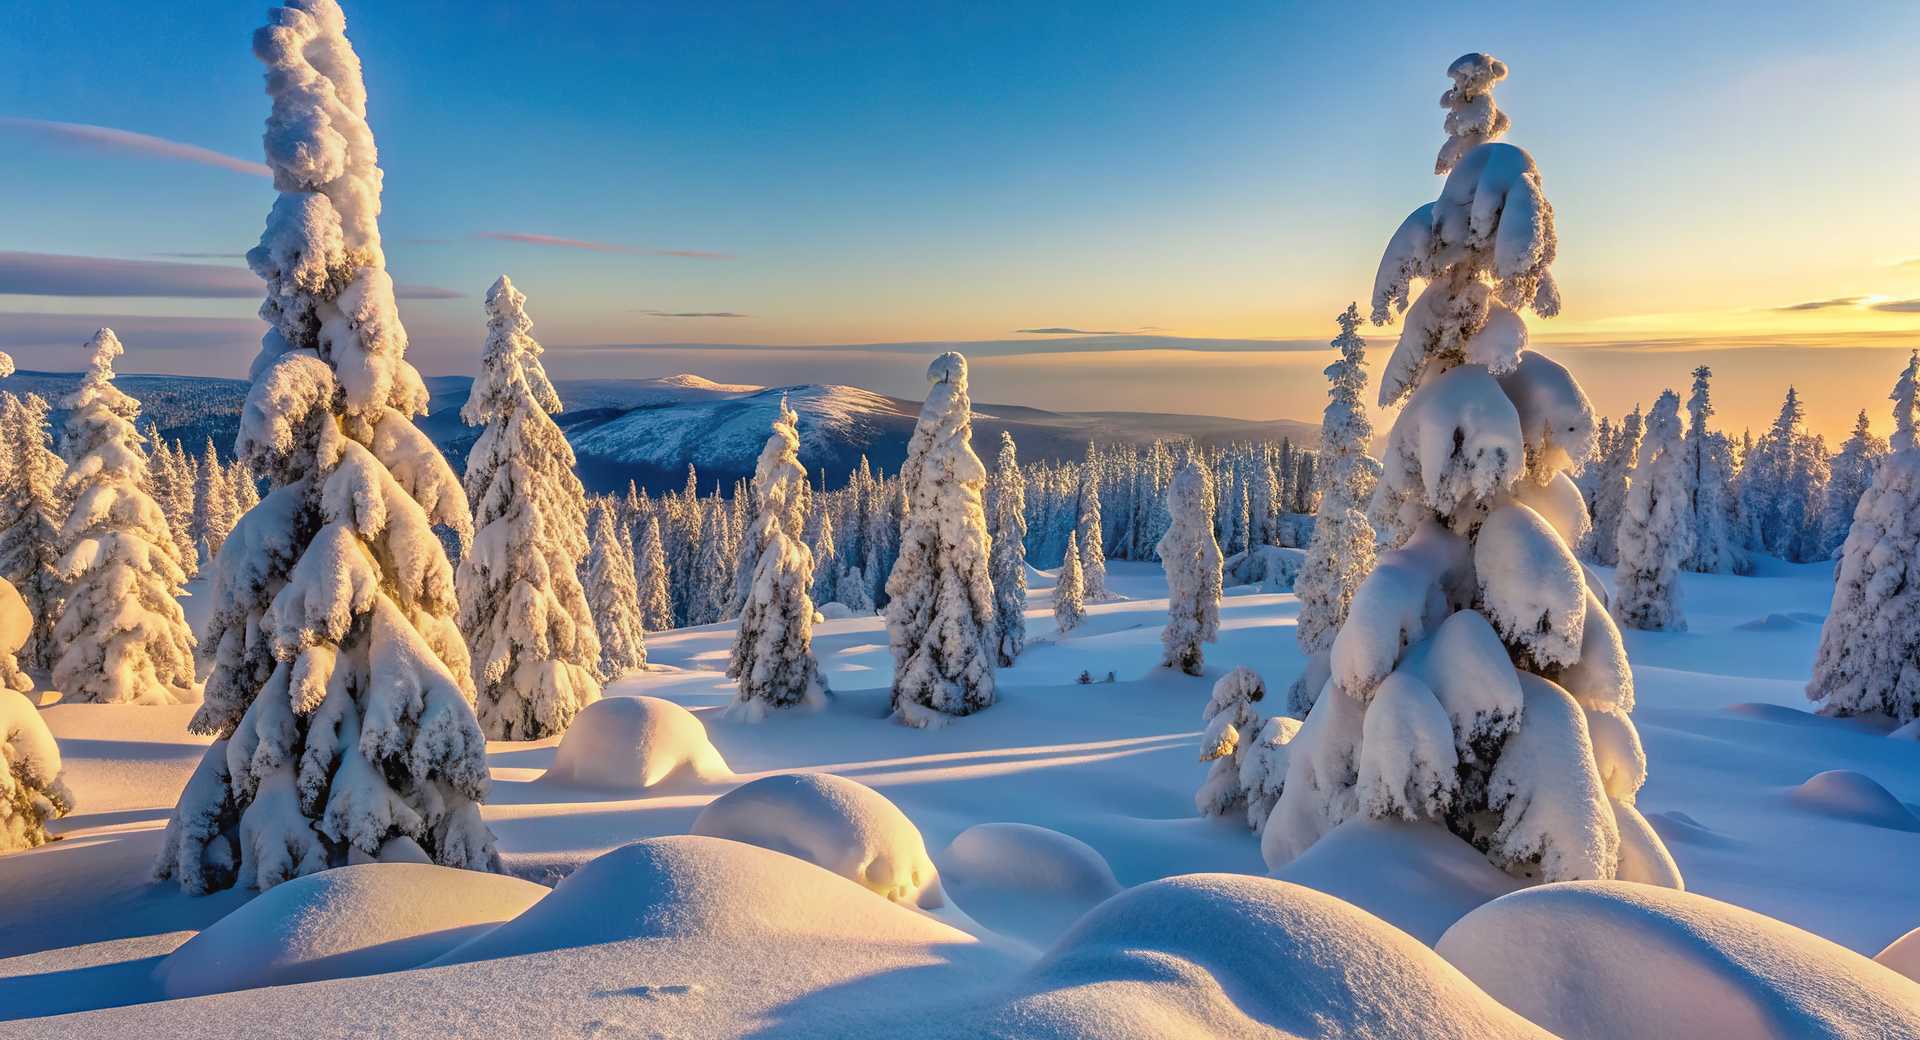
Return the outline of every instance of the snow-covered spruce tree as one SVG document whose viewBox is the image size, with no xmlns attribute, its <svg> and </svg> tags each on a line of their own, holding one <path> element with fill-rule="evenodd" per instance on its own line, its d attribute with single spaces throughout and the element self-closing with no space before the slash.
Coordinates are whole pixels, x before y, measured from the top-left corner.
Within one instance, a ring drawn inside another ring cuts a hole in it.
<svg viewBox="0 0 1920 1040">
<path fill-rule="evenodd" d="M 642 623 L 648 632 L 665 631 L 674 628 L 666 562 L 662 541 L 661 526 L 657 514 L 647 518 L 645 533 L 636 563 L 636 578 Z M 759 556 L 756 547 L 755 560 Z"/>
<path fill-rule="evenodd" d="M 822 511 L 811 548 L 814 564 L 814 582 L 811 596 L 816 603 L 834 602 L 837 598 L 837 563 L 838 551 L 835 543 L 833 519 L 830 511 Z"/>
<path fill-rule="evenodd" d="M 994 595 L 995 641 L 999 667 L 1011 667 L 1025 646 L 1025 613 L 1027 598 L 1025 538 L 1027 534 L 1025 480 L 1018 461 L 1016 445 L 1010 432 L 1003 429 L 996 464 L 995 491 L 992 497 L 992 529 L 991 572 Z"/>
<path fill-rule="evenodd" d="M 196 577 L 198 570 L 198 553 L 193 527 L 197 509 L 195 488 L 196 470 L 184 449 L 177 441 L 168 441 L 161 437 L 157 425 L 150 421 L 147 434 L 152 453 L 149 463 L 148 481 L 151 495 L 161 508 L 176 546 L 176 554 L 186 578 Z"/>
<path fill-rule="evenodd" d="M 1825 500 L 1819 521 L 1818 554 L 1820 558 L 1836 557 L 1850 530 L 1856 506 L 1872 481 L 1875 470 L 1888 451 L 1888 442 L 1871 432 L 1868 415 L 1864 408 L 1858 415 L 1855 428 L 1839 453 L 1832 458 Z"/>
<path fill-rule="evenodd" d="M 1920 443 L 1916 442 L 1916 387 L 1920 382 L 1920 353 L 1913 352 L 1892 393 L 1895 428 L 1890 447 L 1855 509 L 1852 526 L 1840 552 L 1835 588 L 1806 695 L 1827 715 L 1882 715 L 1906 725 L 1920 716 L 1920 593 L 1920 469 Z"/>
<path fill-rule="evenodd" d="M 597 630 L 575 568 L 587 553 L 584 488 L 574 472 L 575 454 L 551 417 L 563 408 L 539 358 L 544 350 L 532 336 L 524 295 L 502 274 L 485 295 L 488 331 L 479 370 L 461 414 L 466 424 L 483 428 L 468 456 L 464 486 L 474 512 L 475 534 L 455 573 L 459 626 L 469 645 L 481 728 L 494 740 L 536 740 L 565 731 L 579 711 L 599 697 Z"/>
<path fill-rule="evenodd" d="M 46 823 L 68 814 L 74 806 L 74 799 L 64 780 L 59 747 L 38 710 L 26 696 L 11 689 L 0 689 L 0 767 L 0 827 L 0 853 L 39 847 L 47 842 Z M 10 606 L 15 610 L 23 609 L 16 599 Z M 6 596 L 6 589 L 0 589 L 0 597 Z"/>
<path fill-rule="evenodd" d="M 243 459 L 237 459 L 228 466 L 227 483 L 233 495 L 235 523 L 250 510 L 259 504 L 260 498 L 256 475 L 251 466 Z"/>
<path fill-rule="evenodd" d="M 1687 402 L 1688 422 L 1685 445 L 1685 465 L 1693 539 L 1684 567 L 1696 573 L 1730 574 L 1742 569 L 1741 556 L 1729 524 L 1733 480 L 1730 452 L 1723 436 L 1708 429 L 1707 419 L 1714 414 L 1710 393 L 1711 368 L 1703 365 L 1692 371 L 1693 382 Z"/>
<path fill-rule="evenodd" d="M 1466 151 L 1449 173 L 1439 199 L 1415 211 L 1395 234 L 1383 258 L 1373 300 L 1377 321 L 1406 306 L 1415 280 L 1424 282 L 1384 372 L 1381 405 L 1405 401 L 1389 438 L 1378 494 L 1407 534 L 1359 586 L 1331 650 L 1328 684 L 1285 751 L 1285 783 L 1261 841 L 1268 866 L 1279 868 L 1348 818 L 1400 818 L 1446 826 L 1515 877 L 1545 881 L 1615 878 L 1679 885 L 1678 870 L 1634 804 L 1646 763 L 1631 721 L 1632 685 L 1619 633 L 1590 589 L 1568 543 L 1582 525 L 1583 501 L 1567 473 L 1592 450 L 1593 422 L 1587 398 L 1565 368 L 1527 348 L 1522 307 L 1552 317 L 1560 303 L 1550 270 L 1556 250 L 1553 216 L 1531 156 L 1515 146 L 1490 141 Z M 1505 69 L 1486 55 L 1469 54 L 1450 67 L 1456 94 L 1479 96 Z"/>
<path fill-rule="evenodd" d="M 1590 524 L 1579 555 L 1601 565 L 1617 564 L 1618 524 L 1625 509 L 1633 467 L 1643 434 L 1643 416 L 1637 404 L 1614 430 L 1607 455 L 1596 462 L 1599 467 Z"/>
<path fill-rule="evenodd" d="M 732 557 L 735 551 L 735 534 L 731 529 L 731 515 L 727 506 L 717 498 L 709 502 L 708 515 L 695 565 L 694 612 L 697 624 L 709 624 L 724 620 L 732 595 L 734 575 Z"/>
<path fill-rule="evenodd" d="M 584 591 L 596 628 L 599 646 L 597 677 L 604 683 L 644 667 L 646 660 L 645 632 L 625 530 L 615 516 L 612 506 L 604 499 L 598 499 L 592 508 L 588 554 L 584 566 Z"/>
<path fill-rule="evenodd" d="M 994 596 L 989 565 L 991 542 L 984 512 L 985 467 L 971 447 L 971 414 L 966 359 L 951 351 L 936 358 L 927 370 L 931 385 L 900 473 L 908 505 L 897 561 L 887 580 L 887 625 L 894 662 L 891 703 L 895 718 L 909 726 L 924 727 L 986 708 L 995 701 L 996 630 Z"/>
<path fill-rule="evenodd" d="M 1157 546 L 1169 589 L 1169 619 L 1162 633 L 1163 667 L 1177 668 L 1190 675 L 1201 675 L 1204 667 L 1203 644 L 1217 639 L 1222 580 L 1222 555 L 1214 535 L 1212 511 L 1213 499 L 1210 476 L 1204 467 L 1191 460 L 1175 474 L 1167 492 L 1172 525 Z"/>
<path fill-rule="evenodd" d="M 66 587 L 58 571 L 60 556 L 60 527 L 64 520 L 58 490 L 65 464 L 52 450 L 48 402 L 34 393 L 19 398 L 10 393 L 0 399 L 0 448 L 8 461 L 0 491 L 0 579 L 10 583 L 23 599 L 32 626 L 18 655 L 19 666 L 43 674 L 52 668 L 56 646 L 52 634 Z"/>
<path fill-rule="evenodd" d="M 1084 586 L 1077 548 L 1077 535 L 1069 531 L 1066 549 L 1057 576 L 1053 599 L 1053 611 L 1057 632 L 1063 636 L 1079 625 L 1085 615 Z"/>
<path fill-rule="evenodd" d="M 1097 468 L 1091 464 L 1092 449 L 1090 444 L 1089 453 L 1090 462 L 1084 469 L 1077 529 L 1080 563 L 1086 599 L 1095 602 L 1100 602 L 1109 598 L 1106 577 L 1101 491 Z"/>
<path fill-rule="evenodd" d="M 68 465 L 60 487 L 60 498 L 71 505 L 60 532 L 59 576 L 66 586 L 52 636 L 57 654 L 52 666 L 52 683 L 69 701 L 153 704 L 185 703 L 195 699 L 194 641 L 178 601 L 187 578 L 163 510 L 145 491 L 147 462 L 135 424 L 139 405 L 113 385 L 113 362 L 124 350 L 111 329 L 100 329 L 89 343 L 90 363 L 79 387 L 62 402 L 68 413 L 61 445 Z"/>
<path fill-rule="evenodd" d="M 1687 471 L 1678 395 L 1670 390 L 1663 392 L 1646 418 L 1645 428 L 1624 511 L 1618 523 L 1616 586 L 1612 612 L 1620 624 L 1637 629 L 1660 631 L 1686 631 L 1678 580 L 1680 569 L 1691 549 L 1693 526 L 1687 486 Z"/>
<path fill-rule="evenodd" d="M 207 560 L 211 561 L 218 553 L 238 516 L 234 489 L 230 482 L 227 468 L 220 461 L 212 441 L 209 437 L 200 461 L 197 482 L 197 508 L 194 534 L 197 542 L 204 545 Z"/>
<path fill-rule="evenodd" d="M 738 680 L 737 695 L 727 714 L 746 721 L 760 721 L 768 710 L 795 707 L 823 707 L 829 690 L 812 650 L 811 631 L 815 609 L 809 594 L 813 581 L 812 553 L 800 537 L 808 475 L 799 460 L 797 417 L 783 399 L 757 464 L 753 485 L 759 508 L 747 537 L 757 562 L 740 618 L 727 675 Z"/>
<path fill-rule="evenodd" d="M 1223 675 L 1213 686 L 1208 703 L 1203 710 L 1203 729 L 1201 761 L 1211 763 L 1205 779 L 1195 796 L 1195 807 L 1202 816 L 1222 816 L 1247 810 L 1249 799 L 1241 783 L 1241 767 L 1264 723 L 1264 716 L 1259 705 L 1266 695 L 1264 680 L 1250 668 L 1238 666 Z"/>
<path fill-rule="evenodd" d="M 1362 318 L 1353 303 L 1337 319 L 1342 331 L 1331 344 L 1342 356 L 1324 369 L 1330 385 L 1321 431 L 1323 493 L 1306 557 L 1294 589 L 1300 601 L 1295 640 L 1309 658 L 1324 657 L 1345 618 L 1355 590 L 1374 565 L 1376 535 L 1364 511 L 1379 477 L 1379 463 L 1367 455 L 1374 433 L 1362 396 L 1366 387 L 1365 342 L 1357 331 Z M 1309 678 L 1316 674 L 1324 678 L 1325 661 L 1304 671 L 1290 689 L 1288 710 L 1304 717 L 1322 683 Z"/>
<path fill-rule="evenodd" d="M 213 569 L 207 636 L 211 673 L 192 731 L 215 736 L 170 820 L 155 873 L 197 893 L 238 885 L 262 888 L 349 862 L 405 860 L 498 871 L 494 840 L 478 811 L 490 785 L 484 738 L 473 713 L 468 652 L 456 625 L 453 571 L 434 526 L 471 534 L 471 523 L 460 481 L 410 417 L 425 412 L 429 393 L 410 363 L 377 228 L 380 178 L 358 59 L 344 35 L 344 17 L 334 0 L 299 0 L 275 9 L 253 39 L 273 104 L 264 144 L 279 195 L 248 264 L 268 285 L 261 314 L 268 324 L 241 419 L 235 451 L 268 479 L 272 491 L 237 524 Z"/>
</svg>

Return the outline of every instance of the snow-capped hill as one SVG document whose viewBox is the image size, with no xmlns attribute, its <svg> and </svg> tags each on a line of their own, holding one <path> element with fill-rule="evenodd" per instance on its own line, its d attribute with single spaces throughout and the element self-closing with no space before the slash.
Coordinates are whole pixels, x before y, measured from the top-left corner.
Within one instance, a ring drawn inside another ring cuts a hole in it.
<svg viewBox="0 0 1920 1040">
<path fill-rule="evenodd" d="M 722 384 L 692 373 L 682 373 L 651 380 L 636 380 L 635 382 L 653 382 L 665 387 L 733 393 L 750 393 L 764 388 L 756 385 L 746 384 Z"/>
</svg>

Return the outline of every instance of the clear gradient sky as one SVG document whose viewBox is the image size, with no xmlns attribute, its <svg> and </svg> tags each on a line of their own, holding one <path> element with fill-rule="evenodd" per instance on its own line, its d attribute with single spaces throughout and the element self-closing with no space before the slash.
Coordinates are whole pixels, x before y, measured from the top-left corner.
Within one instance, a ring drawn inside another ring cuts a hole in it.
<svg viewBox="0 0 1920 1040">
<path fill-rule="evenodd" d="M 383 230 L 419 365 L 430 374 L 470 371 L 483 334 L 480 294 L 504 270 L 524 289 L 553 371 L 562 376 L 697 374 L 733 382 L 841 381 L 917 398 L 930 343 L 972 342 L 977 399 L 1057 407 L 1186 411 L 1260 418 L 1316 418 L 1334 313 L 1368 292 L 1378 252 L 1406 212 L 1433 197 L 1445 65 L 1466 50 L 1491 51 L 1513 68 L 1497 95 L 1557 205 L 1564 314 L 1534 331 L 1582 376 L 1601 411 L 1617 413 L 1713 363 L 1725 425 L 1764 425 L 1789 381 L 1800 384 L 1815 429 L 1837 436 L 1865 406 L 1884 430 L 1883 399 L 1909 348 L 1920 344 L 1919 5 L 1907 3 L 1361 4 L 348 3 L 349 33 L 363 59 L 386 180 Z M 128 345 L 127 370 L 243 375 L 260 330 L 239 255 L 255 241 L 273 193 L 254 165 L 267 104 L 248 42 L 265 3 L 0 2 L 0 342 L 24 367 L 71 368 L 92 325 L 111 320 Z"/>
</svg>

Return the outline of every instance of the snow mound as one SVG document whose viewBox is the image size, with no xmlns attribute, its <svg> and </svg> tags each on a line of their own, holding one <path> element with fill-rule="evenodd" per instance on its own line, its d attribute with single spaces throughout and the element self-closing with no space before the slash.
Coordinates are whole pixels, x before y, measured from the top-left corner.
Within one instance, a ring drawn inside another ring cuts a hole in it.
<svg viewBox="0 0 1920 1040">
<path fill-rule="evenodd" d="M 1733 627 L 1738 630 L 1749 631 L 1797 631 L 1810 623 L 1789 614 L 1774 612 L 1759 618 L 1740 623 Z"/>
<path fill-rule="evenodd" d="M 1874 961 L 1897 972 L 1910 979 L 1920 983 L 1920 928 L 1915 928 L 1894 941 L 1873 957 Z"/>
<path fill-rule="evenodd" d="M 1305 562 L 1305 551 L 1297 548 L 1263 545 L 1227 556 L 1222 564 L 1225 584 L 1229 587 L 1253 586 L 1262 592 L 1271 593 L 1293 592 L 1296 580 Z"/>
<path fill-rule="evenodd" d="M 1501 898 L 1469 914 L 1447 931 L 1437 947 L 1440 953 L 1501 1002 L 1563 1036 L 1583 1038 L 1708 1037 L 1771 1038 L 1920 1036 L 1920 986 L 1848 949 L 1774 919 L 1695 894 L 1623 882 L 1572 882 L 1532 888 Z"/>
<path fill-rule="evenodd" d="M 438 959 L 437 966 L 641 939 L 747 940 L 766 945 L 775 937 L 804 938 L 810 943 L 970 943 L 966 934 L 927 916 L 894 905 L 824 869 L 764 848 L 694 834 L 640 840 L 593 859 L 562 881 L 549 896 L 519 916 Z"/>
<path fill-rule="evenodd" d="M 606 697 L 583 708 L 557 747 L 553 764 L 541 779 L 574 786 L 608 790 L 647 790 L 670 781 L 713 781 L 731 776 L 730 770 L 708 738 L 703 724 L 687 709 L 658 697 Z"/>
<path fill-rule="evenodd" d="M 1803 809 L 1830 817 L 1893 830 L 1920 831 L 1920 818 L 1877 782 L 1861 773 L 1842 769 L 1819 773 L 1788 792 L 1789 800 Z"/>
<path fill-rule="evenodd" d="M 937 872 L 917 828 L 890 800 L 863 784 L 830 774 L 802 773 L 764 777 L 732 790 L 706 806 L 693 823 L 692 834 L 737 841 L 784 853 L 823 867 L 895 902 L 927 908 L 940 907 L 944 902 Z"/>
<path fill-rule="evenodd" d="M 1344 900 L 1396 926 L 1431 947 L 1456 920 L 1489 901 L 1516 890 L 1521 883 L 1494 867 L 1481 852 L 1438 825 L 1400 821 L 1355 819 L 1341 824 L 1274 875 L 1279 879 L 1312 888 Z"/>
<path fill-rule="evenodd" d="M 1118 1038 L 1285 1036 L 1493 1040 L 1547 1035 L 1496 1003 L 1416 939 L 1334 897 L 1283 881 L 1241 875 L 1195 874 L 1155 881 L 1124 892 L 1095 908 L 1031 971 L 1018 995 L 975 1035 Z"/>
<path fill-rule="evenodd" d="M 1086 842 L 1052 829 L 1022 823 L 992 822 L 974 825 L 959 834 L 939 857 L 942 883 L 946 891 L 967 915 L 996 931 L 1048 945 L 1091 908 L 1122 890 L 1107 860 Z"/>
<path fill-rule="evenodd" d="M 354 977 L 414 968 L 518 915 L 550 893 L 546 887 L 513 877 L 416 863 L 369 863 L 332 869 L 287 881 L 247 902 L 180 946 L 154 968 L 154 979 L 168 999 L 336 978 Z"/>
</svg>

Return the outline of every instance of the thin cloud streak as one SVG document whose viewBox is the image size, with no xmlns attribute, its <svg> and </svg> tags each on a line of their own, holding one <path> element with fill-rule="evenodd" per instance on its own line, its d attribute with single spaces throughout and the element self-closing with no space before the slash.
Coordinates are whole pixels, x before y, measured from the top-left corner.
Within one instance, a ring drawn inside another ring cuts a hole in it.
<svg viewBox="0 0 1920 1040">
<path fill-rule="evenodd" d="M 201 164 L 259 177 L 271 177 L 271 172 L 265 164 L 239 159 L 207 148 L 136 132 L 101 126 L 17 117 L 0 117 L 0 129 L 10 129 L 46 139 L 64 141 L 104 150 Z"/>
<path fill-rule="evenodd" d="M 1116 330 L 1086 330 L 1070 327 L 1040 327 L 1015 330 L 1015 334 L 1026 335 L 1061 335 L 1084 336 L 1104 336 L 1125 335 L 1129 334 Z"/>
<path fill-rule="evenodd" d="M 1920 299 L 1901 300 L 1889 301 L 1873 304 L 1870 309 L 1881 312 L 1898 313 L 1920 313 Z"/>
<path fill-rule="evenodd" d="M 83 297 L 218 299 L 257 298 L 263 294 L 263 282 L 247 268 L 227 265 L 60 255 L 0 250 L 0 295 Z M 395 296 L 404 299 L 460 299 L 464 294 L 432 286 L 395 284 Z"/>
<path fill-rule="evenodd" d="M 690 319 L 742 319 L 752 317 L 744 313 L 725 311 L 700 312 L 696 311 L 676 312 L 648 309 L 643 309 L 639 313 L 648 317 Z"/>
<path fill-rule="evenodd" d="M 671 257 L 714 260 L 733 259 L 732 253 L 685 249 L 647 249 L 623 244 L 571 238 L 537 233 L 494 231 L 482 231 L 475 234 L 477 238 L 556 248 L 563 248 L 601 253 Z"/>
<path fill-rule="evenodd" d="M 1809 301 L 1773 308 L 1776 312 L 1798 312 L 1857 307 L 1866 301 L 1867 297 L 1859 296 L 1848 296 L 1821 300 Z"/>
</svg>

